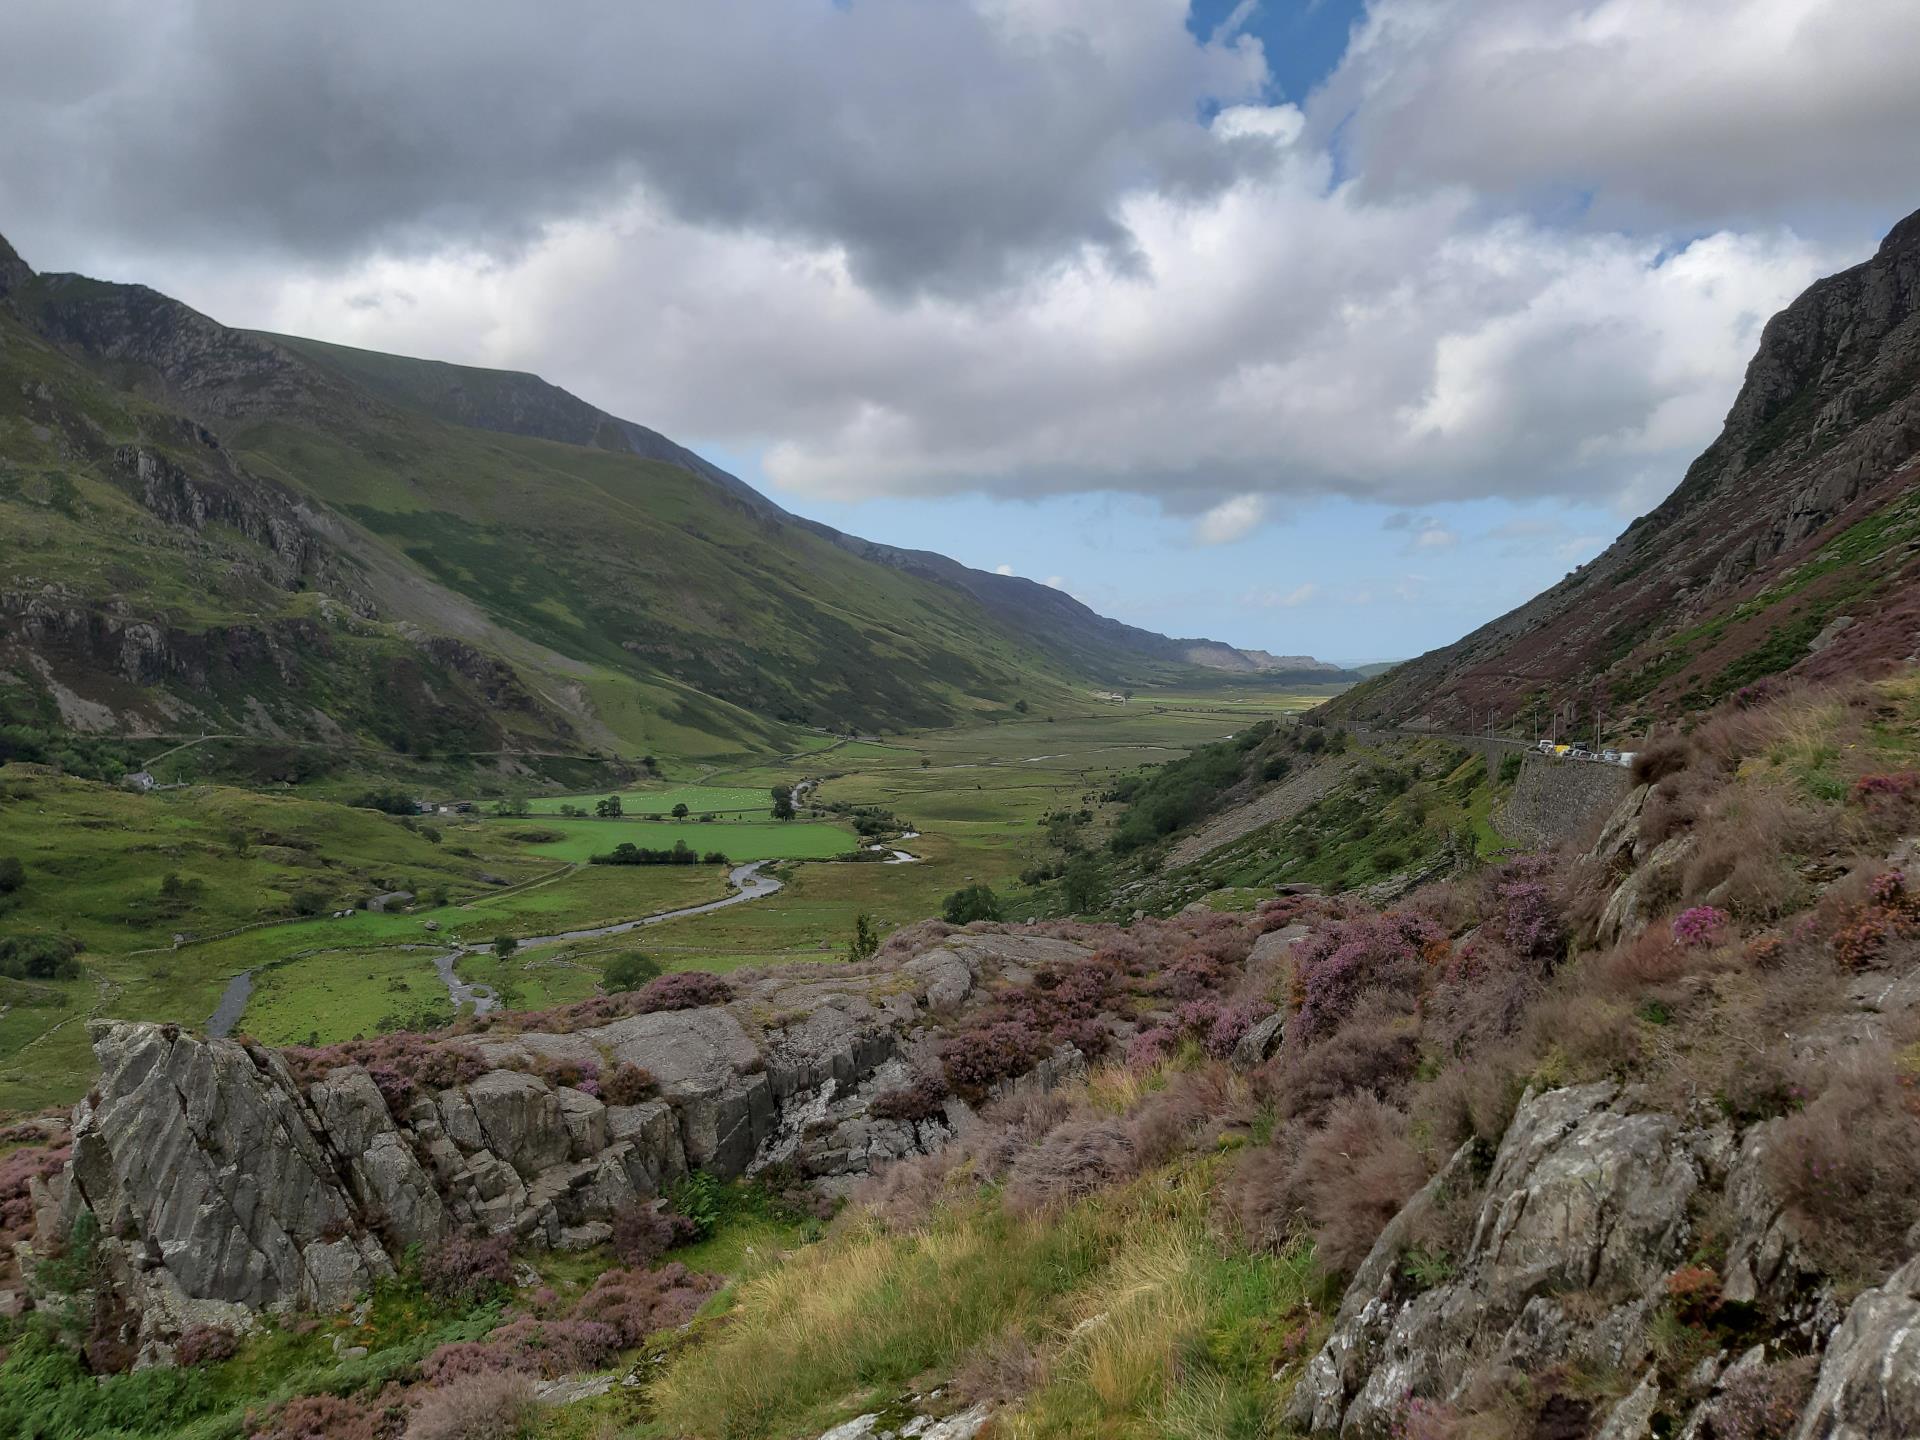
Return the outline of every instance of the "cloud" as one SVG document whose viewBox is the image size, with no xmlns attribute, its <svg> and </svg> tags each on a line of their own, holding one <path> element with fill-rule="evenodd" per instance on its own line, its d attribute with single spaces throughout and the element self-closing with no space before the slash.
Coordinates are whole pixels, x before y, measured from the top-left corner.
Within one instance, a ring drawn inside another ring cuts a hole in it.
<svg viewBox="0 0 1920 1440">
<path fill-rule="evenodd" d="M 1598 226 L 1673 225 L 1696 231 L 1792 216 L 1884 225 L 1890 200 L 1920 194 L 1920 88 L 1913 85 L 1912 56 L 1920 50 L 1920 8 L 1906 0 L 1659 0 L 1372 0 L 1341 66 L 1309 104 L 1310 141 L 1337 144 L 1369 197 L 1461 186 L 1508 203 L 1550 206 Z"/>
<path fill-rule="evenodd" d="M 705 0 L 699 5 L 633 5 L 587 0 L 558 12 L 540 0 L 337 0 L 322 6 L 261 5 L 248 0 L 14 0 L 0 61 L 0 199 L 8 216 L 56 214 L 67 234 L 109 234 L 142 247 L 332 262 L 380 253 L 431 254 L 451 244 L 508 259 L 552 225 L 589 215 L 643 187 L 684 223 L 776 235 L 838 253 L 862 281 L 888 293 L 971 291 L 1092 247 L 1123 265 L 1133 246 L 1115 201 L 1133 187 L 1195 198 L 1215 192 L 1271 145 L 1275 122 L 1250 113 L 1230 146 L 1194 119 L 1199 111 L 1257 100 L 1267 73 L 1258 43 L 1231 32 L 1203 42 L 1187 32 L 1184 0 L 994 0 L 911 6 L 803 0 Z"/>
<path fill-rule="evenodd" d="M 994 574 L 1005 576 L 1011 576 L 1015 573 L 1011 564 L 1001 563 L 995 567 Z"/>
<path fill-rule="evenodd" d="M 1209 509 L 1194 522 L 1192 532 L 1195 542 L 1204 545 L 1218 545 L 1231 543 L 1243 539 L 1254 531 L 1265 517 L 1266 505 L 1264 498 L 1255 494 L 1243 494 L 1220 502 Z"/>
<path fill-rule="evenodd" d="M 1869 225 L 1830 217 L 1870 210 L 1875 229 L 1920 193 L 1920 92 L 1903 74 L 1920 19 L 1910 0 L 1571 0 L 1373 0 L 1347 61 L 1303 108 L 1273 104 L 1261 48 L 1232 22 L 1206 40 L 1189 35 L 1184 0 L 983 0 L 914 6 L 803 0 L 711 0 L 703 6 L 575 5 L 563 24 L 531 0 L 277 7 L 225 0 L 20 0 L 0 60 L 0 209 L 36 264 L 100 263 L 173 290 L 222 318 L 380 348 L 537 370 L 614 412 L 761 461 L 772 483 L 798 500 L 981 493 L 1009 497 L 1106 490 L 1151 497 L 1205 545 L 1249 535 L 1281 498 L 1341 495 L 1418 509 L 1474 497 L 1575 497 L 1628 515 L 1665 492 L 1718 427 L 1766 318 L 1816 276 L 1860 256 Z M 1409 532 L 1417 550 L 1446 546 L 1442 527 Z"/>
</svg>

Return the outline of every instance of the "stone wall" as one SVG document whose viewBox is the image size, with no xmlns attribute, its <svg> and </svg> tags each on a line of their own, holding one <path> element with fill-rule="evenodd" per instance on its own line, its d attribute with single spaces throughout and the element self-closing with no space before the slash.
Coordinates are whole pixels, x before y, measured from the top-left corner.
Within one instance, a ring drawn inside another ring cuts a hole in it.
<svg viewBox="0 0 1920 1440">
<path fill-rule="evenodd" d="M 1499 752 L 1495 766 L 1509 754 L 1521 753 L 1524 761 L 1513 792 L 1491 817 L 1494 829 L 1525 849 L 1546 849 L 1575 838 L 1605 819 L 1620 803 L 1630 789 L 1630 774 L 1626 768 L 1597 762 L 1566 760 L 1508 749 Z"/>
</svg>

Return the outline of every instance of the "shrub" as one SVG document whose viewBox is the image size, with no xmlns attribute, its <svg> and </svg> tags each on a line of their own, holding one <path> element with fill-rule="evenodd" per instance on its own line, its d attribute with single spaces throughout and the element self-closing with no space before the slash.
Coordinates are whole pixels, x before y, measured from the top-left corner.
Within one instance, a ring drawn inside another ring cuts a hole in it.
<svg viewBox="0 0 1920 1440">
<path fill-rule="evenodd" d="M 956 1092 L 978 1096 L 1002 1081 L 1024 1074 L 1050 1050 L 1046 1038 L 1021 1021 L 1000 1020 L 956 1034 L 940 1044 L 940 1059 L 946 1079 Z"/>
<path fill-rule="evenodd" d="M 985 884 L 974 884 L 956 891 L 947 896 L 943 906 L 943 917 L 947 923 L 960 926 L 977 921 L 998 921 L 1003 917 L 1001 902 L 993 890 Z"/>
<path fill-rule="evenodd" d="M 181 1335 L 174 1345 L 176 1361 L 182 1367 L 192 1369 L 224 1361 L 236 1355 L 240 1347 L 240 1338 L 232 1331 L 221 1327 L 201 1325 L 190 1328 Z"/>
<path fill-rule="evenodd" d="M 1423 985 L 1427 961 L 1445 948 L 1446 936 L 1432 921 L 1413 913 L 1401 912 L 1382 916 L 1367 916 L 1326 926 L 1294 948 L 1299 1011 L 1289 1038 L 1315 1038 L 1332 1033 L 1366 989 L 1385 987 L 1414 995 Z"/>
<path fill-rule="evenodd" d="M 623 992 L 637 990 L 663 973 L 658 962 L 639 952 L 625 952 L 608 961 L 603 972 L 604 988 L 610 992 Z"/>
<path fill-rule="evenodd" d="M 608 1105 L 626 1106 L 640 1103 L 656 1090 L 656 1081 L 651 1072 L 630 1062 L 621 1062 L 600 1081 L 601 1097 Z"/>
<path fill-rule="evenodd" d="M 648 1267 L 676 1243 L 677 1233 L 671 1217 L 652 1207 L 643 1205 L 621 1209 L 612 1218 L 611 1249 L 622 1264 L 633 1267 Z"/>
<path fill-rule="evenodd" d="M 82 971 L 77 959 L 81 946 L 77 940 L 53 934 L 35 933 L 0 938 L 0 977 L 24 980 L 61 980 L 78 978 Z"/>
<path fill-rule="evenodd" d="M 22 1146 L 0 1157 L 0 1240 L 28 1238 L 34 1224 L 31 1200 L 32 1181 L 49 1179 L 65 1168 L 71 1153 L 71 1144 L 63 1139 L 54 1143 Z"/>
<path fill-rule="evenodd" d="M 530 1381 L 524 1375 L 505 1373 L 466 1375 L 430 1389 L 414 1411 L 405 1433 L 405 1440 L 517 1440 L 531 1431 L 538 1411 Z"/>
<path fill-rule="evenodd" d="M 703 971 L 681 971 L 660 976 L 646 983 L 636 994 L 643 1013 L 684 1010 L 722 1004 L 732 999 L 732 987 L 719 976 Z"/>
<path fill-rule="evenodd" d="M 376 1400 L 359 1400 L 324 1394 L 294 1398 L 278 1408 L 262 1426 L 251 1431 L 251 1440 L 397 1440 L 404 1424 L 404 1412 L 399 1406 Z"/>
<path fill-rule="evenodd" d="M 513 1276 L 509 1237 L 503 1235 L 475 1236 L 456 1234 L 422 1254 L 420 1269 L 421 1282 L 431 1294 L 446 1302 L 469 1304 L 485 1298 L 511 1283 Z"/>
<path fill-rule="evenodd" d="M 1691 907 L 1672 921 L 1672 934 L 1676 943 L 1689 948 L 1712 947 L 1722 939 L 1729 918 L 1725 912 L 1708 905 Z"/>
<path fill-rule="evenodd" d="M 1685 769 L 1691 757 L 1691 747 L 1684 739 L 1674 736 L 1663 736 L 1651 740 L 1636 753 L 1631 772 L 1632 780 L 1635 785 L 1655 784 Z"/>
<path fill-rule="evenodd" d="M 652 1270 L 629 1269 L 604 1271 L 568 1313 L 572 1319 L 607 1325 L 623 1348 L 639 1344 L 649 1334 L 688 1323 L 720 1285 L 714 1276 L 691 1272 L 677 1261 Z"/>
<path fill-rule="evenodd" d="M 578 1061 L 542 1054 L 534 1057 L 526 1066 L 526 1072 L 552 1086 L 578 1089 L 597 1098 L 601 1095 L 598 1064 L 592 1060 Z"/>
<path fill-rule="evenodd" d="M 25 881 L 25 872 L 23 864 L 17 857 L 5 856 L 0 858 L 0 895 L 9 895 L 20 889 Z"/>
<path fill-rule="evenodd" d="M 405 1031 L 366 1040 L 348 1041 L 322 1047 L 289 1047 L 281 1053 L 296 1081 L 304 1086 L 321 1079 L 333 1071 L 353 1064 L 365 1067 L 391 1110 L 398 1116 L 420 1089 L 439 1090 L 470 1083 L 491 1068 L 482 1056 L 470 1046 Z"/>
<path fill-rule="evenodd" d="M 879 1094 L 869 1106 L 869 1113 L 876 1118 L 917 1122 L 944 1117 L 946 1103 L 950 1090 L 944 1076 L 921 1071 L 908 1085 Z"/>
<path fill-rule="evenodd" d="M 1136 1156 L 1133 1136 L 1126 1122 L 1108 1117 L 1070 1120 L 1055 1128 L 1016 1159 L 1007 1183 L 1007 1203 L 1017 1211 L 1030 1211 L 1087 1195 L 1133 1172 Z"/>
<path fill-rule="evenodd" d="M 1794 1432 L 1815 1381 L 1819 1362 L 1812 1357 L 1802 1357 L 1772 1365 L 1738 1368 L 1725 1378 L 1710 1410 L 1710 1433 L 1717 1440 L 1785 1440 Z"/>
<path fill-rule="evenodd" d="M 1364 1259 L 1382 1230 L 1427 1179 L 1426 1166 L 1408 1138 L 1406 1116 L 1369 1095 L 1353 1095 L 1334 1102 L 1324 1124 L 1302 1147 L 1294 1182 L 1312 1227 L 1317 1259 L 1330 1271 L 1349 1272 Z"/>
<path fill-rule="evenodd" d="M 1779 1121 L 1768 1148 L 1768 1171 L 1812 1254 L 1832 1274 L 1874 1280 L 1907 1256 L 1906 1232 L 1920 1219 L 1920 1118 L 1891 1051 L 1884 1046 L 1858 1049 L 1843 1060 L 1804 1109 Z"/>
</svg>

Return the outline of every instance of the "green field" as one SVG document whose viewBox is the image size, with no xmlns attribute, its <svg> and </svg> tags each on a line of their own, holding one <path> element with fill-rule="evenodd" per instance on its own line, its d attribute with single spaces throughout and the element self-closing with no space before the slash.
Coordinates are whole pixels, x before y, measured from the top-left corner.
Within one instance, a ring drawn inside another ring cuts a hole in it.
<svg viewBox="0 0 1920 1440">
<path fill-rule="evenodd" d="M 592 812 L 595 805 L 610 793 L 618 793 L 626 817 L 669 816 L 676 805 L 685 804 L 694 815 L 705 813 L 732 815 L 743 813 L 769 814 L 772 806 L 770 788 L 713 787 L 694 785 L 672 785 L 658 788 L 631 788 L 618 791 L 532 798 L 529 812 L 536 815 L 561 815 L 563 806 L 572 806 Z"/>
<path fill-rule="evenodd" d="M 528 852 L 553 860 L 584 863 L 593 855 L 609 852 L 623 842 L 647 849 L 670 849 L 680 840 L 699 852 L 719 851 L 736 863 L 765 859 L 823 859 L 848 853 L 857 844 L 851 831 L 820 822 L 716 821 L 711 823 L 637 820 L 601 821 L 541 817 L 539 829 L 561 832 L 565 838 L 528 845 Z"/>
<path fill-rule="evenodd" d="M 437 944 L 455 938 L 471 943 L 599 926 L 699 904 L 728 893 L 719 867 L 591 867 L 584 860 L 623 841 L 660 849 L 677 841 L 739 861 L 777 859 L 787 888 L 769 898 L 607 939 L 459 962 L 462 977 L 506 987 L 510 1003 L 540 1006 L 594 994 L 604 960 L 623 949 L 643 949 L 671 968 L 727 968 L 842 955 L 858 914 L 869 913 L 883 932 L 939 912 L 946 894 L 975 881 L 995 887 L 1013 917 L 1056 912 L 1057 894 L 1016 877 L 1051 853 L 1040 821 L 1050 810 L 1087 811 L 1086 843 L 1098 846 L 1116 810 L 1098 798 L 1122 772 L 1175 757 L 1265 717 L 1306 708 L 1320 697 L 1248 690 L 1110 704 L 868 742 L 810 737 L 798 752 L 710 773 L 708 783 L 634 789 L 642 803 L 724 804 L 763 797 L 772 783 L 820 778 L 813 800 L 824 807 L 879 806 L 921 834 L 898 844 L 921 863 L 840 862 L 860 843 L 844 820 L 596 821 L 553 816 L 413 822 L 293 795 L 204 786 L 142 796 L 15 765 L 0 773 L 0 855 L 19 854 L 29 877 L 0 922 L 0 933 L 63 931 L 85 941 L 79 979 L 0 982 L 0 1111 L 69 1101 L 85 1090 L 92 1070 L 84 1021 L 109 1015 L 205 1024 L 231 975 L 253 971 L 256 987 L 240 1028 L 270 1041 L 344 1038 L 445 1001 L 431 962 Z M 295 895 L 322 892 L 329 910 L 387 888 L 449 892 L 449 904 L 410 913 L 288 920 Z M 172 935 L 209 936 L 253 922 L 258 927 L 174 948 Z M 166 875 L 180 874 L 189 894 L 162 902 Z"/>
</svg>

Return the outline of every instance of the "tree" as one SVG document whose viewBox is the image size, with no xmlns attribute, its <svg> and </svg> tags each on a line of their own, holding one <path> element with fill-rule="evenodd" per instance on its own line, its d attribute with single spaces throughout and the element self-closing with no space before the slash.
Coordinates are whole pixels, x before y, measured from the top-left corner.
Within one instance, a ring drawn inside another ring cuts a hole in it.
<svg viewBox="0 0 1920 1440">
<path fill-rule="evenodd" d="M 607 797 L 597 802 L 595 808 L 595 813 L 599 818 L 608 819 L 616 819 L 621 817 L 623 813 L 623 808 L 620 796 L 616 794 Z"/>
<path fill-rule="evenodd" d="M 16 856 L 0 857 L 0 895 L 10 894 L 21 888 L 25 880 L 25 872 L 23 864 Z"/>
<path fill-rule="evenodd" d="M 631 951 L 614 956 L 606 965 L 603 974 L 603 983 L 606 990 L 611 993 L 637 990 L 662 973 L 662 968 L 658 963 L 641 952 Z"/>
<path fill-rule="evenodd" d="M 234 856 L 244 856 L 248 853 L 250 846 L 250 837 L 244 828 L 237 826 L 229 829 L 226 839 L 229 850 Z"/>
<path fill-rule="evenodd" d="M 514 954 L 519 947 L 519 942 L 515 937 L 508 935 L 501 935 L 496 937 L 492 943 L 492 948 L 497 957 L 503 960 Z"/>
<path fill-rule="evenodd" d="M 690 808 L 685 802 L 675 804 L 671 812 L 674 819 L 679 820 L 685 820 L 690 814 Z"/>
<path fill-rule="evenodd" d="M 494 813 L 499 816 L 516 818 L 528 816 L 531 809 L 530 801 L 523 795 L 516 795 L 496 801 L 493 807 Z"/>
<path fill-rule="evenodd" d="M 978 920 L 997 921 L 1002 918 L 1001 902 L 993 890 L 985 884 L 976 883 L 954 892 L 947 897 L 943 909 L 943 917 L 949 924 L 964 925 Z"/>
<path fill-rule="evenodd" d="M 866 911 L 856 915 L 854 932 L 848 946 L 848 960 L 857 962 L 869 959 L 878 951 L 880 939 L 871 916 Z"/>
<path fill-rule="evenodd" d="M 1029 710 L 1029 704 L 1026 699 L 1022 698 L 1015 701 L 1013 707 L 1016 712 L 1025 715 Z"/>
<path fill-rule="evenodd" d="M 1100 870 L 1090 857 L 1082 854 L 1071 862 L 1065 871 L 1063 889 L 1068 911 L 1074 914 L 1085 914 L 1098 909 L 1103 905 L 1105 886 Z"/>
<path fill-rule="evenodd" d="M 773 803 L 772 818 L 782 821 L 789 821 L 795 818 L 795 810 L 792 801 L 792 788 L 784 784 L 776 784 L 771 791 Z"/>
</svg>

